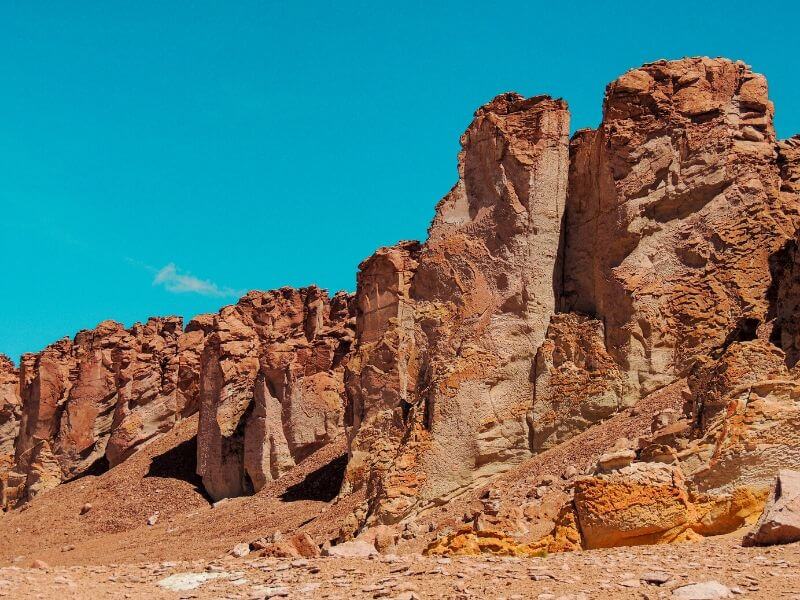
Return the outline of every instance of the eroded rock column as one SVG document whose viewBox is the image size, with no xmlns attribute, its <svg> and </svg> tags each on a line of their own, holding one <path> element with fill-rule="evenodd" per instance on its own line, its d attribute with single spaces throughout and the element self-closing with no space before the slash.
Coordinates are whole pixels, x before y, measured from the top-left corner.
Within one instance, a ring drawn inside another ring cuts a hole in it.
<svg viewBox="0 0 800 600">
<path fill-rule="evenodd" d="M 285 288 L 269 292 L 250 292 L 235 305 L 223 308 L 213 322 L 213 332 L 208 338 L 201 358 L 200 399 L 200 423 L 198 435 L 198 469 L 208 493 L 216 499 L 252 493 L 278 477 L 313 452 L 343 434 L 344 369 L 353 334 L 352 297 L 342 292 L 330 299 L 324 290 L 311 287 L 300 289 Z"/>
</svg>

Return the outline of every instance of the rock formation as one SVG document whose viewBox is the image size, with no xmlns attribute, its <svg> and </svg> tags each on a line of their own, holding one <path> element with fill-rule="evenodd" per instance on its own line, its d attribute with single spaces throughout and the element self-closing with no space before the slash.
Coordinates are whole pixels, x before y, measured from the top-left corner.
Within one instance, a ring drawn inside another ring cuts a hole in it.
<svg viewBox="0 0 800 600">
<path fill-rule="evenodd" d="M 8 451 L 20 417 L 13 469 L 0 478 L 0 489 L 10 505 L 102 463 L 116 465 L 181 419 L 199 410 L 198 472 L 213 499 L 255 493 L 340 436 L 347 436 L 348 460 L 340 495 L 358 494 L 336 540 L 353 539 L 385 550 L 439 508 L 488 484 L 535 455 L 550 457 L 605 425 L 650 409 L 645 427 L 593 443 L 591 461 L 535 484 L 532 499 L 498 517 L 503 491 L 487 491 L 482 510 L 461 520 L 427 548 L 432 554 L 489 552 L 514 555 L 689 539 L 732 531 L 755 520 L 779 469 L 800 469 L 800 137 L 777 141 L 765 79 L 743 63 L 721 59 L 693 58 L 652 63 L 624 74 L 607 87 L 601 125 L 569 137 L 569 115 L 564 101 L 504 93 L 477 110 L 461 141 L 457 184 L 438 204 L 425 243 L 407 241 L 379 250 L 360 264 L 355 295 L 328 293 L 315 287 L 249 293 L 236 304 L 194 319 L 183 332 L 179 318 L 154 319 L 128 330 L 110 321 L 23 358 L 19 374 L 0 361 L 0 453 Z"/>
<path fill-rule="evenodd" d="M 698 358 L 710 355 L 731 339 L 747 337 L 766 318 L 770 258 L 792 237 L 797 226 L 797 200 L 781 193 L 781 178 L 772 119 L 773 110 L 763 76 L 752 73 L 746 65 L 721 59 L 687 59 L 679 61 L 654 63 L 629 72 L 608 87 L 602 125 L 597 131 L 582 131 L 573 139 L 564 265 L 564 308 L 594 315 L 605 323 L 608 350 L 626 373 L 629 391 L 637 398 L 689 372 Z"/>
<path fill-rule="evenodd" d="M 356 337 L 358 344 L 352 353 L 345 374 L 347 397 L 345 423 L 351 433 L 349 459 L 343 490 L 347 492 L 366 486 L 369 498 L 377 496 L 406 433 L 406 425 L 413 402 L 418 368 L 415 348 L 414 305 L 410 295 L 411 281 L 418 265 L 420 246 L 417 242 L 405 242 L 395 247 L 381 249 L 359 266 L 356 300 Z"/>
<path fill-rule="evenodd" d="M 798 226 L 799 140 L 776 141 L 765 79 L 740 62 L 703 58 L 656 62 L 626 73 L 607 88 L 603 122 L 597 130 L 578 132 L 566 151 L 567 112 L 562 101 L 505 95 L 480 108 L 462 140 L 458 184 L 439 204 L 427 241 L 420 248 L 410 243 L 381 251 L 362 264 L 357 295 L 360 322 L 349 388 L 352 409 L 351 454 L 345 491 L 368 482 L 366 521 L 391 523 L 456 496 L 529 455 L 555 446 L 673 381 L 690 376 L 693 383 L 715 369 L 716 362 L 761 338 L 783 336 L 778 346 L 768 343 L 756 363 L 782 361 L 782 351 L 796 342 L 794 234 Z M 685 443 L 720 449 L 719 439 L 698 434 L 732 398 L 713 398 L 713 385 L 693 385 Z M 698 472 L 714 472 L 713 463 L 691 464 L 691 451 L 680 458 L 692 486 L 724 494 L 745 483 L 759 489 L 774 475 L 776 461 L 760 463 L 761 475 L 750 481 L 737 474 L 721 488 L 699 483 Z M 678 449 L 650 444 L 642 458 L 678 455 Z M 787 430 L 780 449 L 794 455 L 795 439 Z M 744 451 L 731 440 L 731 457 Z M 776 413 L 761 416 L 770 424 Z M 628 463 L 637 454 L 626 449 Z"/>
<path fill-rule="evenodd" d="M 196 389 L 199 373 L 192 369 L 192 361 L 182 362 L 182 356 L 197 353 L 203 337 L 193 333 L 183 334 L 181 318 L 175 317 L 151 319 L 128 330 L 115 321 L 105 321 L 92 330 L 80 331 L 73 340 L 64 338 L 39 353 L 22 356 L 20 372 L 22 414 L 14 456 L 14 465 L 2 487 L 6 505 L 18 504 L 59 483 L 104 466 L 117 464 L 155 436 L 168 430 L 179 420 L 195 410 L 196 402 L 179 393 L 179 376 L 182 370 L 184 390 Z"/>
<path fill-rule="evenodd" d="M 343 433 L 344 391 L 344 370 L 353 335 L 352 297 L 342 292 L 330 299 L 326 292 L 314 286 L 297 290 L 288 288 L 267 292 L 250 292 L 235 305 L 223 308 L 215 318 L 201 358 L 199 393 L 200 399 L 200 422 L 198 436 L 198 470 L 208 494 L 215 499 L 252 493 L 279 476 L 310 454 Z"/>
<path fill-rule="evenodd" d="M 531 369 L 556 304 L 555 272 L 566 196 L 569 122 L 565 102 L 544 96 L 529 99 L 506 93 L 479 109 L 461 140 L 458 183 L 438 205 L 427 242 L 420 248 L 410 242 L 382 252 L 362 264 L 357 295 L 359 314 L 358 358 L 349 389 L 354 410 L 349 483 L 376 480 L 369 513 L 372 520 L 394 523 L 416 508 L 444 501 L 531 454 L 526 418 L 532 397 Z M 390 374 L 388 390 L 375 381 L 385 373 Z"/>
<path fill-rule="evenodd" d="M 21 410 L 21 404 L 19 394 L 19 374 L 13 363 L 7 356 L 0 354 L 0 462 L 6 457 L 13 456 L 14 443 L 19 429 L 19 422 Z"/>
<path fill-rule="evenodd" d="M 0 354 L 0 509 L 6 506 L 5 490 L 7 486 L 8 473 L 13 463 L 15 441 L 18 435 L 21 412 L 21 403 L 19 395 L 19 373 L 10 359 L 4 355 Z"/>
</svg>

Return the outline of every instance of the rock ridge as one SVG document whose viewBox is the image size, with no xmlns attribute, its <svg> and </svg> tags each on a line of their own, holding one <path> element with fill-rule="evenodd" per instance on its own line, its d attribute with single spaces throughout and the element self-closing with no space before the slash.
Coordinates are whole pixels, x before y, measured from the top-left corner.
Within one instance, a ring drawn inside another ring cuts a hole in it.
<svg viewBox="0 0 800 600">
<path fill-rule="evenodd" d="M 258 493 L 326 446 L 326 452 L 348 445 L 340 496 L 356 507 L 342 522 L 337 542 L 353 539 L 385 548 L 415 534 L 415 524 L 480 491 L 479 509 L 438 532 L 431 554 L 490 552 L 524 556 L 556 551 L 678 541 L 731 532 L 755 522 L 778 472 L 800 469 L 800 366 L 800 238 L 800 136 L 777 140 L 766 79 L 741 61 L 702 57 L 649 63 L 622 75 L 607 86 L 600 126 L 569 135 L 569 110 L 565 100 L 504 92 L 476 110 L 460 141 L 457 184 L 437 203 L 426 241 L 404 241 L 378 250 L 359 265 L 355 293 L 330 294 L 315 286 L 249 292 L 235 304 L 193 319 L 184 330 L 179 317 L 154 318 L 127 329 L 111 320 L 22 358 L 19 370 L 0 358 L 0 456 L 13 454 L 0 469 L 3 506 L 14 507 L 60 482 L 120 463 L 184 419 L 198 411 L 197 471 L 211 500 Z M 672 405 L 629 438 L 603 439 L 604 451 L 587 470 L 576 455 L 569 468 L 538 481 L 522 505 L 504 508 L 504 491 L 484 487 L 625 415 L 632 417 L 668 398 Z"/>
</svg>

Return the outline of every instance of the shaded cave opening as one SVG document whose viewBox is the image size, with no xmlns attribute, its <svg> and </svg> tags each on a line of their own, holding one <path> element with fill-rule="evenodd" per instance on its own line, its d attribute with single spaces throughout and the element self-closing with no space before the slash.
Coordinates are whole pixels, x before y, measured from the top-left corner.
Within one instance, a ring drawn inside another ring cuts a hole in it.
<svg viewBox="0 0 800 600">
<path fill-rule="evenodd" d="M 348 460 L 347 454 L 345 453 L 307 475 L 302 481 L 289 487 L 279 498 L 284 502 L 291 502 L 303 500 L 330 502 L 338 495 L 343 481 Z"/>
</svg>

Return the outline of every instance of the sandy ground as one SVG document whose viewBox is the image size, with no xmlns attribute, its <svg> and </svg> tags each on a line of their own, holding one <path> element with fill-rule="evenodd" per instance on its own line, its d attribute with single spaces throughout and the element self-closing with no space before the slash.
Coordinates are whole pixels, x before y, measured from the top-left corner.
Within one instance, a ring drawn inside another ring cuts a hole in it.
<svg viewBox="0 0 800 600">
<path fill-rule="evenodd" d="M 686 544 L 589 551 L 529 559 L 491 557 L 435 558 L 416 555 L 377 557 L 373 559 L 324 558 L 305 560 L 227 557 L 211 561 L 171 562 L 33 569 L 13 566 L 0 569 L 0 596 L 12 598 L 227 598 L 318 598 L 337 599 L 366 598 L 490 598 L 494 600 L 532 598 L 544 600 L 590 598 L 681 598 L 681 586 L 715 581 L 727 588 L 730 598 L 800 598 L 800 544 L 766 548 L 741 548 L 738 537 L 730 536 Z M 163 586 L 185 584 L 194 578 L 197 588 L 173 591 Z M 197 575 L 208 580 L 199 583 Z"/>
</svg>

